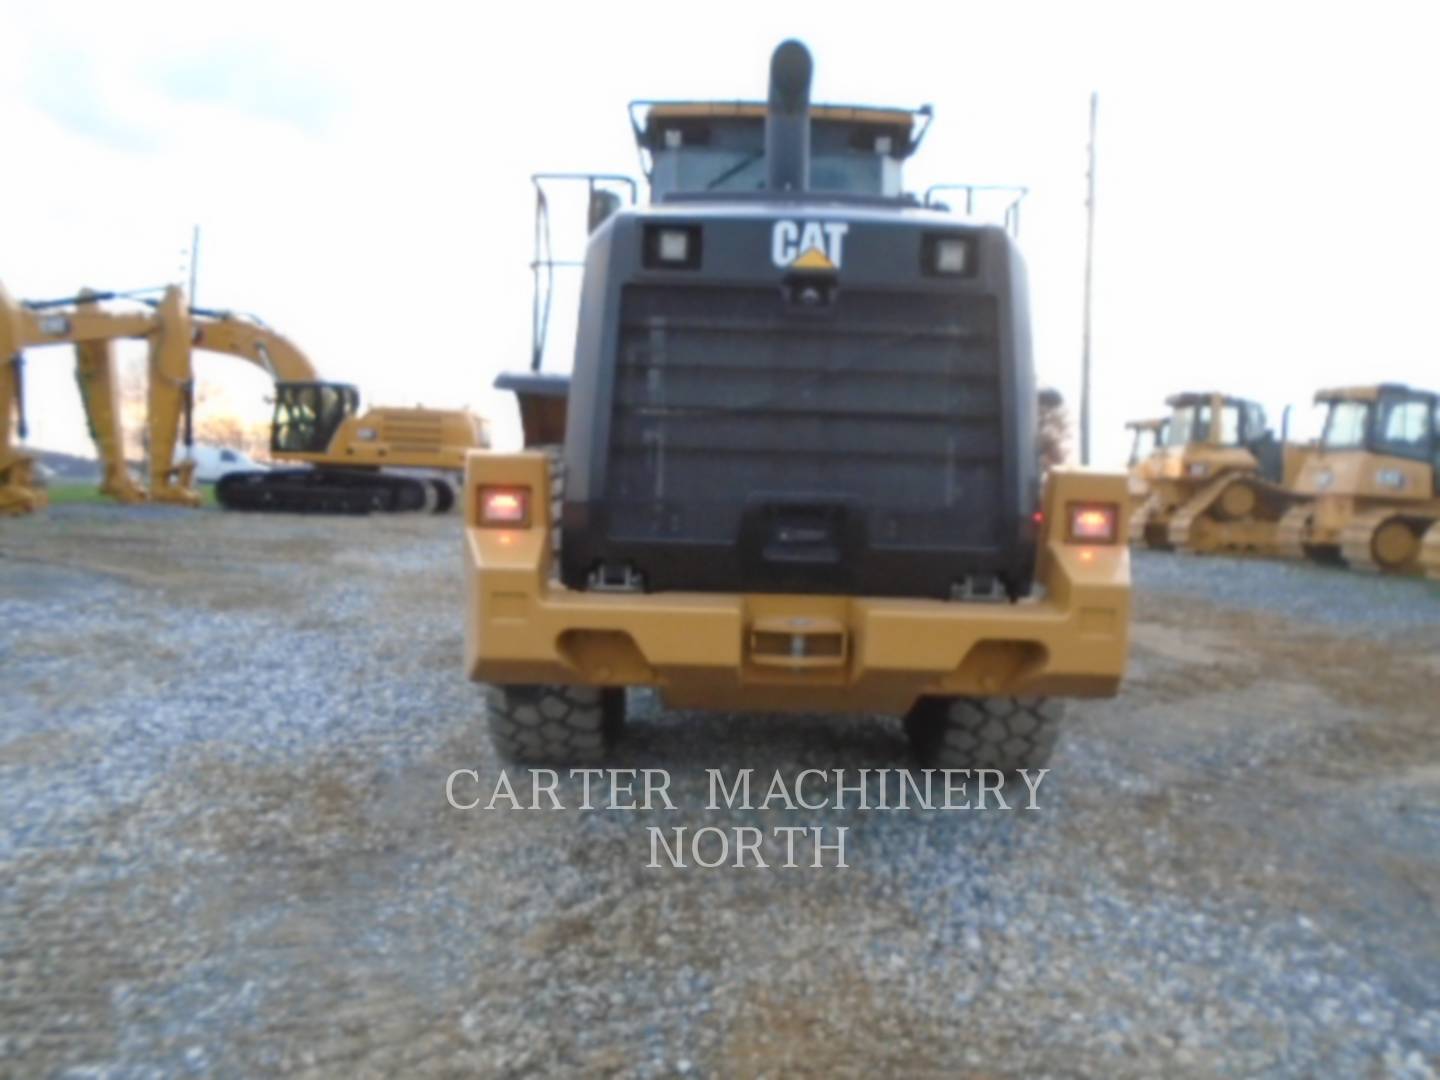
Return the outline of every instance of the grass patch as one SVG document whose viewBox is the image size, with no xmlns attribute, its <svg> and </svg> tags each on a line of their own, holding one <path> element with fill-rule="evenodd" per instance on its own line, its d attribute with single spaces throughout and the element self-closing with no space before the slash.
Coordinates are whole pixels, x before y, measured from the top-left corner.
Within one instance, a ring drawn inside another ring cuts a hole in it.
<svg viewBox="0 0 1440 1080">
<path fill-rule="evenodd" d="M 97 484 L 89 483 L 67 483 L 51 485 L 47 490 L 50 505 L 116 505 L 114 500 L 99 493 Z M 213 485 L 196 485 L 201 495 L 201 505 L 208 508 L 217 506 Z"/>
</svg>

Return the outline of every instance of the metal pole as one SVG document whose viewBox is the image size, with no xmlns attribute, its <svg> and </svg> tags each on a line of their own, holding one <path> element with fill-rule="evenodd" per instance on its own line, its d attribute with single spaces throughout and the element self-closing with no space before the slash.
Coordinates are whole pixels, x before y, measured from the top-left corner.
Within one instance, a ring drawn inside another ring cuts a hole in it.
<svg viewBox="0 0 1440 1080">
<path fill-rule="evenodd" d="M 1087 176 L 1085 261 L 1080 418 L 1081 465 L 1090 464 L 1091 438 L 1091 358 L 1092 290 L 1096 157 L 1096 125 L 1098 106 L 1098 92 L 1092 92 L 1090 98 Z"/>
<path fill-rule="evenodd" d="M 188 296 L 189 304 L 193 307 L 196 302 L 196 295 L 198 275 L 198 252 L 200 240 L 200 228 L 198 224 L 193 227 L 192 238 L 192 244 L 190 254 L 190 276 Z"/>
</svg>

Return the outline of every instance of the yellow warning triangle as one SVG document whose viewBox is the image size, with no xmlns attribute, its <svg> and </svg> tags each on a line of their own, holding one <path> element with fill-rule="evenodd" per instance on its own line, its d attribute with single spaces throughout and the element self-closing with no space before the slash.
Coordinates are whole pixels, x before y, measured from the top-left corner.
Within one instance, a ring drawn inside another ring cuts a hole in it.
<svg viewBox="0 0 1440 1080">
<path fill-rule="evenodd" d="M 817 248 L 811 247 L 796 258 L 791 264 L 791 268 L 798 269 L 825 270 L 834 270 L 836 266 Z"/>
</svg>

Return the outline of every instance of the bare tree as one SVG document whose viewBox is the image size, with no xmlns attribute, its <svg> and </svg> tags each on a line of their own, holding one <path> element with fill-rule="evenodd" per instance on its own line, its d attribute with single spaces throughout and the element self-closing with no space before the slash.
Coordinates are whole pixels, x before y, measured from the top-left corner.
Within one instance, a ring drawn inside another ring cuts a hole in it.
<svg viewBox="0 0 1440 1080">
<path fill-rule="evenodd" d="M 1037 451 L 1042 471 L 1047 471 L 1069 460 L 1073 438 L 1073 425 L 1062 395 L 1057 389 L 1047 387 L 1041 389 L 1038 394 Z"/>
</svg>

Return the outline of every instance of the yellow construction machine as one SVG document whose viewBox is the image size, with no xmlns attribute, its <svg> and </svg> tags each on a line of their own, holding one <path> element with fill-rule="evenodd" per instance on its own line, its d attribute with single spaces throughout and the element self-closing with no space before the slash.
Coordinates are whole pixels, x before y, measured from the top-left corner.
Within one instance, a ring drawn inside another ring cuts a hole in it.
<svg viewBox="0 0 1440 1080">
<path fill-rule="evenodd" d="M 193 506 L 200 502 L 190 483 L 193 466 L 172 464 L 180 417 L 187 404 L 189 349 L 182 323 L 185 302 L 178 288 L 171 288 L 151 310 L 116 312 L 102 308 L 99 302 L 121 294 L 84 291 L 77 296 L 55 301 L 17 302 L 0 286 L 0 357 L 7 357 L 0 379 L 0 505 L 12 512 L 27 512 L 44 504 L 44 497 L 31 482 L 29 458 L 11 445 L 11 417 L 23 425 L 23 350 L 44 345 L 71 344 L 76 348 L 76 378 L 102 470 L 100 492 L 127 504 L 146 500 Z M 143 339 L 149 343 L 149 491 L 134 482 L 124 460 L 116 370 L 112 346 L 120 339 Z"/>
<path fill-rule="evenodd" d="M 1130 521 L 1130 541 L 1159 549 L 1177 548 L 1197 553 L 1230 552 L 1272 553 L 1277 549 L 1279 520 L 1301 499 L 1290 489 L 1309 449 L 1277 438 L 1266 422 L 1265 411 L 1258 403 L 1218 393 L 1180 393 L 1166 400 L 1172 411 L 1166 422 L 1164 447 L 1144 463 L 1149 489 L 1144 501 L 1133 511 Z"/>
<path fill-rule="evenodd" d="M 1159 476 L 1164 458 L 1165 437 L 1169 421 L 1167 417 L 1128 421 L 1125 428 L 1132 433 L 1131 449 L 1128 461 L 1129 487 L 1132 498 L 1138 505 L 1149 495 L 1153 481 Z"/>
<path fill-rule="evenodd" d="M 686 708 L 901 714 L 918 755 L 931 765 L 1015 770 L 1043 764 L 1057 739 L 1064 697 L 1112 697 L 1125 671 L 1130 600 L 1126 477 L 1055 467 L 1042 480 L 1035 450 L 1036 402 L 1016 196 L 1003 226 L 953 214 L 941 200 L 904 193 L 900 174 L 931 118 L 928 110 L 809 106 L 810 53 L 791 40 L 773 54 L 769 103 L 638 103 L 631 115 L 652 191 L 649 205 L 621 206 L 594 193 L 572 374 L 507 377 L 519 395 L 528 449 L 468 455 L 465 492 L 466 674 L 486 684 L 489 733 L 501 753 L 519 761 L 580 761 L 604 754 L 625 715 L 625 687 L 655 686 L 667 703 Z"/>
<path fill-rule="evenodd" d="M 1440 394 L 1395 384 L 1321 390 L 1314 398 L 1327 412 L 1318 451 L 1307 460 L 1295 484 L 1307 502 L 1288 511 L 1280 525 L 1280 553 L 1325 562 L 1342 562 L 1353 568 L 1397 574 L 1425 572 L 1440 579 L 1440 425 Z"/>
<path fill-rule="evenodd" d="M 414 408 L 372 408 L 360 415 L 358 391 L 352 385 L 321 381 L 313 362 L 287 338 L 256 320 L 230 313 L 189 307 L 179 287 L 170 287 L 158 302 L 124 293 L 86 291 L 64 300 L 16 303 L 0 289 L 0 356 L 12 358 L 0 368 L 0 509 L 23 513 L 43 505 L 44 496 L 31 479 L 31 460 L 12 445 L 11 427 L 23 425 L 22 352 L 37 345 L 75 344 L 78 379 L 104 474 L 101 491 L 123 502 L 150 500 L 196 507 L 201 499 L 192 484 L 193 462 L 173 460 L 183 430 L 185 444 L 190 444 L 194 349 L 236 356 L 255 364 L 277 381 L 271 449 L 274 458 L 305 464 L 305 468 L 227 474 L 217 486 L 217 501 L 231 509 L 351 513 L 452 508 L 455 490 L 442 474 L 461 476 L 466 451 L 488 445 L 483 421 L 469 411 Z M 148 491 L 132 482 L 122 456 L 113 342 L 128 338 L 147 340 L 150 352 L 147 409 Z M 100 307 L 101 300 L 139 298 L 143 309 L 115 311 Z"/>
<path fill-rule="evenodd" d="M 305 468 L 227 473 L 216 484 L 216 500 L 226 509 L 267 511 L 356 513 L 419 510 L 447 511 L 454 505 L 454 489 L 443 475 L 412 475 L 395 469 L 460 476 L 467 451 L 489 446 L 484 421 L 467 410 L 373 407 L 360 414 L 358 390 L 350 384 L 322 381 L 314 364 L 295 343 L 258 321 L 228 312 L 196 310 L 191 313 L 191 337 L 195 348 L 237 356 L 256 364 L 276 381 L 270 452 L 275 459 L 303 463 Z"/>
</svg>

